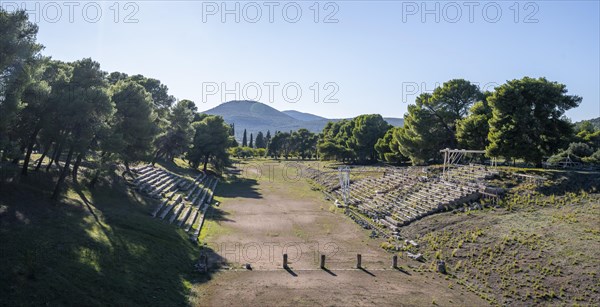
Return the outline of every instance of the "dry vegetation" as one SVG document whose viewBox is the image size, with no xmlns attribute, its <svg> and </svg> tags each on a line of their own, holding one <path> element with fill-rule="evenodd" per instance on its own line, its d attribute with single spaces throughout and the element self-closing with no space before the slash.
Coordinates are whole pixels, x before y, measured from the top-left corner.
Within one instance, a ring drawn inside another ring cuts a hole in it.
<svg viewBox="0 0 600 307">
<path fill-rule="evenodd" d="M 555 304 L 560 305 L 596 305 L 600 303 L 600 280 L 598 276 L 600 261 L 596 254 L 600 247 L 600 196 L 598 192 L 598 174 L 549 172 L 540 174 L 551 178 L 539 186 L 525 182 L 519 182 L 507 174 L 496 181 L 513 187 L 498 207 L 474 211 L 446 213 L 426 218 L 405 228 L 402 235 L 416 239 L 421 245 L 418 250 L 425 255 L 426 262 L 418 267 L 425 271 L 434 270 L 436 259 L 444 259 L 449 271 L 448 288 L 458 284 L 463 285 L 491 303 L 505 305 Z"/>
</svg>

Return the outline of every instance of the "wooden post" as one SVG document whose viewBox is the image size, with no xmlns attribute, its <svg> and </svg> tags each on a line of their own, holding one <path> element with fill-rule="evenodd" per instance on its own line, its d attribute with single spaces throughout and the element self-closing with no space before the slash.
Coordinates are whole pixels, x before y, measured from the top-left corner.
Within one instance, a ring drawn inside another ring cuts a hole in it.
<svg viewBox="0 0 600 307">
<path fill-rule="evenodd" d="M 356 268 L 361 268 L 362 257 L 361 254 L 357 254 L 357 263 Z"/>
<path fill-rule="evenodd" d="M 320 268 L 323 269 L 325 268 L 325 255 L 321 255 L 320 262 Z"/>
<path fill-rule="evenodd" d="M 441 274 L 446 274 L 446 269 L 445 262 L 443 260 L 439 260 L 437 263 L 437 268 L 438 272 L 443 273 Z"/>
<path fill-rule="evenodd" d="M 398 268 L 397 261 L 398 261 L 398 257 L 397 255 L 393 255 L 392 260 L 392 267 L 394 268 Z"/>
<path fill-rule="evenodd" d="M 288 256 L 287 254 L 283 254 L 283 268 L 288 268 Z"/>
</svg>

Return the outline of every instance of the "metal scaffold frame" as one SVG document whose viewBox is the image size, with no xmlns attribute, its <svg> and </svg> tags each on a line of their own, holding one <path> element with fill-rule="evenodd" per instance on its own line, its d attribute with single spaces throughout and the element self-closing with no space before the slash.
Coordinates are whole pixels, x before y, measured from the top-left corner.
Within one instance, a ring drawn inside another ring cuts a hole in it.
<svg viewBox="0 0 600 307">
<path fill-rule="evenodd" d="M 451 149 L 447 148 L 439 151 L 444 154 L 443 175 L 444 180 L 449 180 L 449 170 L 452 165 L 456 165 L 466 154 L 485 154 L 485 150 L 475 150 L 455 149 Z M 497 167 L 497 162 L 496 157 L 492 157 L 492 165 L 490 166 Z"/>
<path fill-rule="evenodd" d="M 340 186 L 341 194 L 343 199 L 344 205 L 347 205 L 347 199 L 349 198 L 350 186 L 350 168 L 346 166 L 347 167 L 339 167 L 338 170 L 339 174 Z"/>
</svg>

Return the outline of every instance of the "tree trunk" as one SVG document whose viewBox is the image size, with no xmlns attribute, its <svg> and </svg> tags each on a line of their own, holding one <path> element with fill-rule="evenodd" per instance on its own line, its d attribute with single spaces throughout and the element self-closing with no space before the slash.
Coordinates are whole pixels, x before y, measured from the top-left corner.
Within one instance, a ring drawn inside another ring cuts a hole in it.
<svg viewBox="0 0 600 307">
<path fill-rule="evenodd" d="M 74 146 L 71 146 L 68 153 L 65 163 L 55 187 L 54 191 L 51 197 L 52 200 L 57 200 L 61 189 L 65 179 L 68 173 L 68 168 L 69 168 L 74 149 Z"/>
<path fill-rule="evenodd" d="M 21 145 L 20 148 L 19 155 L 15 158 L 13 159 L 11 163 L 14 164 L 18 164 L 18 163 L 20 159 L 20 155 L 22 154 L 26 147 L 25 145 Z"/>
<path fill-rule="evenodd" d="M 154 166 L 158 158 L 160 153 L 160 149 L 157 149 L 153 159 L 152 159 L 151 164 L 154 168 Z"/>
<path fill-rule="evenodd" d="M 29 144 L 28 142 L 26 154 L 24 160 L 21 175 L 26 176 L 27 175 L 28 167 L 35 142 L 37 136 L 40 130 L 40 128 L 36 127 L 31 135 L 29 139 Z"/>
<path fill-rule="evenodd" d="M 126 168 L 126 171 L 122 174 L 123 178 L 126 173 L 132 174 L 132 173 L 129 166 L 129 162 L 126 160 L 125 159 L 124 164 Z"/>
<path fill-rule="evenodd" d="M 17 165 L 18 165 L 19 159 L 20 161 L 20 156 L 23 152 L 25 150 L 25 146 L 23 145 L 21 145 L 19 153 L 19 155 L 12 160 L 11 163 Z"/>
<path fill-rule="evenodd" d="M 98 135 L 94 135 L 88 146 L 84 149 L 80 153 L 77 157 L 76 161 L 73 168 L 72 176 L 75 183 L 77 183 L 77 176 L 79 167 L 82 161 L 82 160 L 87 153 L 88 149 L 91 148 L 96 141 L 98 137 Z"/>
<path fill-rule="evenodd" d="M 61 143 L 57 143 L 56 146 L 55 150 L 52 156 L 52 158 L 49 164 L 47 165 L 46 170 L 48 172 L 52 165 L 56 161 L 57 161 L 62 152 L 62 148 L 63 142 L 59 142 Z"/>
<path fill-rule="evenodd" d="M 83 152 L 78 155 L 74 164 L 72 173 L 73 181 L 76 183 L 78 183 L 77 175 L 78 173 L 78 169 L 81 163 L 84 154 Z"/>
<path fill-rule="evenodd" d="M 209 155 L 205 155 L 203 166 L 203 171 L 206 172 L 207 168 L 207 164 L 209 159 Z"/>
<path fill-rule="evenodd" d="M 98 182 L 101 171 L 100 169 L 96 169 L 94 176 L 88 185 L 90 189 L 92 189 L 94 188 L 96 183 Z"/>
<path fill-rule="evenodd" d="M 52 142 L 50 142 L 46 145 L 48 146 L 45 146 L 44 151 L 41 157 L 37 162 L 37 164 L 35 168 L 35 171 L 38 171 L 42 164 L 44 159 L 50 150 L 51 146 L 52 146 Z"/>
<path fill-rule="evenodd" d="M 54 163 L 59 169 L 60 167 L 60 159 L 62 154 L 62 150 L 57 154 L 59 155 L 55 158 Z"/>
<path fill-rule="evenodd" d="M 91 181 L 89 182 L 88 186 L 91 190 L 92 189 L 94 188 L 96 183 L 98 182 L 101 171 L 102 168 L 104 163 L 104 159 L 107 153 L 106 151 L 102 151 L 100 155 L 100 159 L 99 164 L 97 168 Z"/>
</svg>

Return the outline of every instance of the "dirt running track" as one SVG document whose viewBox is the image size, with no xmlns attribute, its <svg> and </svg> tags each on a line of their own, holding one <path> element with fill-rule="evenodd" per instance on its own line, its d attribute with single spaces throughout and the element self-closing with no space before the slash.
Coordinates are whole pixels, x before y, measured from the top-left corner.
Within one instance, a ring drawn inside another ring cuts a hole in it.
<svg viewBox="0 0 600 307">
<path fill-rule="evenodd" d="M 303 179 L 297 180 L 286 179 L 285 172 L 292 173 L 283 163 L 257 162 L 252 166 L 242 165 L 241 180 L 219 187 L 217 193 L 221 205 L 214 212 L 213 221 L 205 225 L 206 236 L 203 241 L 228 263 L 206 283 L 193 286 L 191 304 L 206 306 L 313 305 L 341 306 L 360 305 L 462 305 L 477 306 L 488 305 L 485 301 L 439 273 L 417 272 L 409 268 L 404 272 L 390 268 L 392 255 L 379 247 L 382 239 L 370 239 L 368 231 L 364 230 L 325 200 L 320 192 L 311 190 L 310 184 Z M 398 263 L 404 268 L 421 265 L 411 260 L 400 258 Z M 290 270 L 282 269 L 282 253 L 288 253 Z M 364 270 L 355 269 L 357 253 L 361 253 Z M 326 255 L 326 270 L 319 269 L 319 259 L 322 254 Z M 241 268 L 246 262 L 252 265 L 252 272 Z"/>
</svg>

